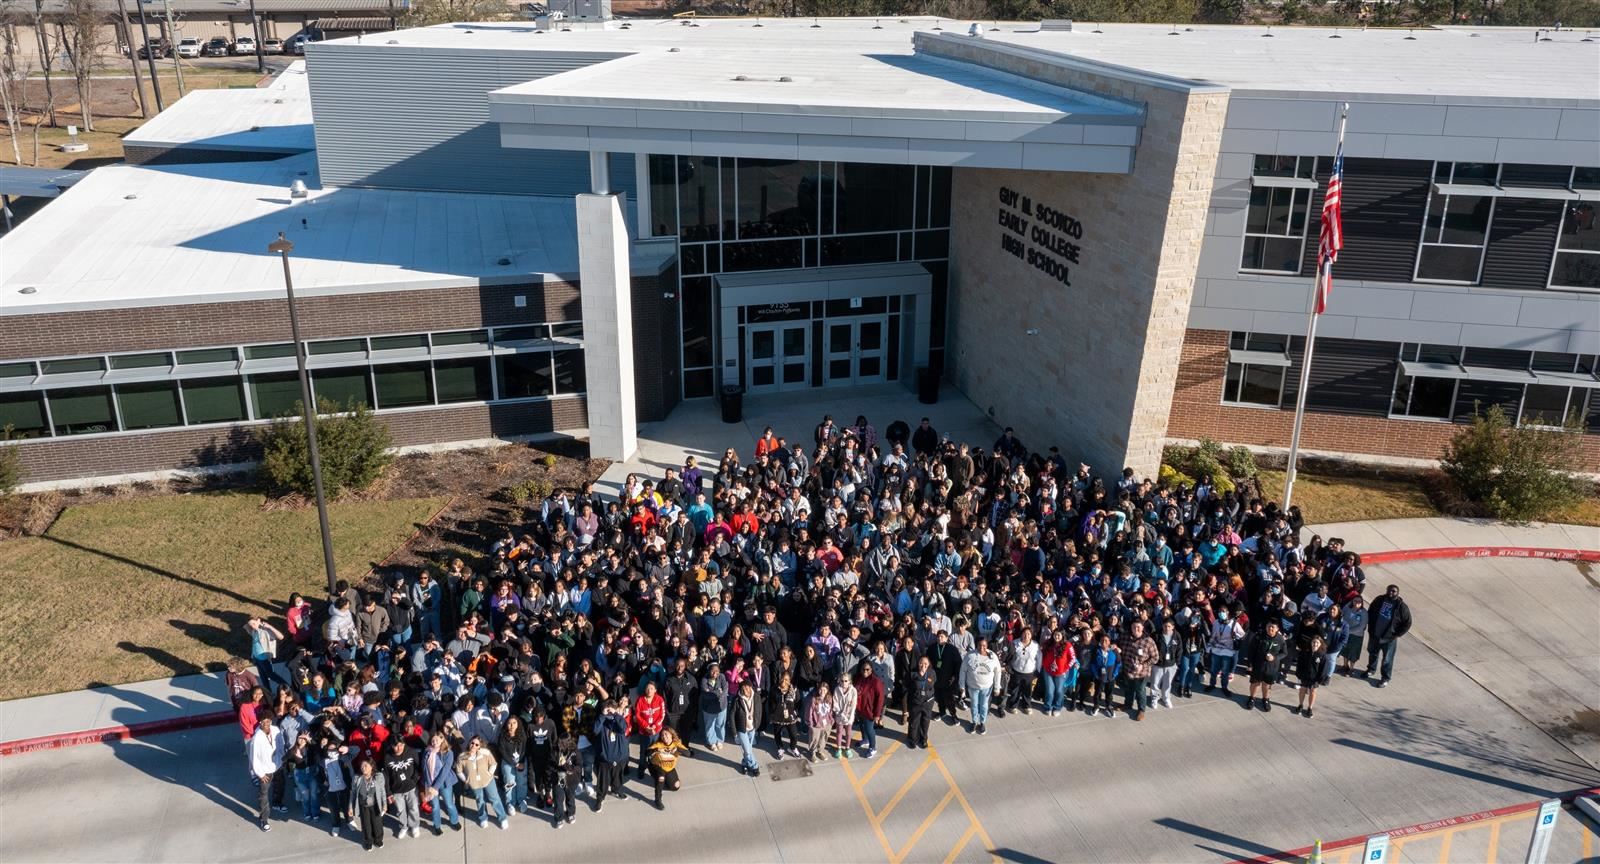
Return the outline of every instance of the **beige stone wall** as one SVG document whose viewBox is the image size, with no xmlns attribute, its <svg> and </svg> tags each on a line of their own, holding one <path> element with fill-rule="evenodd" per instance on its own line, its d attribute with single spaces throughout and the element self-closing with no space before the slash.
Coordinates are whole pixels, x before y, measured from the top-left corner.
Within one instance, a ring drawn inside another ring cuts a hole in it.
<svg viewBox="0 0 1600 864">
<path fill-rule="evenodd" d="M 1001 424 L 1014 426 L 1026 445 L 1038 449 L 1057 444 L 1068 459 L 1082 458 L 1104 473 L 1128 467 L 1153 476 L 1159 465 L 1229 94 L 1213 88 L 1184 89 L 1162 82 L 1015 57 L 977 53 L 967 59 L 1060 84 L 1142 103 L 1148 112 L 1132 175 L 1115 175 L 962 168 L 954 171 L 951 291 L 953 338 L 948 360 L 957 385 Z M 1043 205 L 1081 221 L 1077 263 L 1069 264 L 1068 285 L 1028 262 L 1025 252 L 1039 247 L 1027 226 L 1021 261 L 1002 246 L 1001 210 L 1035 216 Z M 1008 206 L 1000 190 L 1011 189 L 1030 200 Z"/>
</svg>

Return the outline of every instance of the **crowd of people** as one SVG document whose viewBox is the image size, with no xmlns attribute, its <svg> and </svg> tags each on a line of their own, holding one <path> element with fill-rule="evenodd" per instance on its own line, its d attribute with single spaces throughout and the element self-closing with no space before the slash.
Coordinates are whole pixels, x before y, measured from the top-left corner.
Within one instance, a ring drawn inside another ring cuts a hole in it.
<svg viewBox="0 0 1600 864">
<path fill-rule="evenodd" d="M 228 677 L 264 832 L 293 796 L 306 820 L 357 833 L 366 849 L 383 846 L 387 816 L 401 837 L 461 828 L 463 813 L 505 829 L 515 813 L 535 814 L 559 828 L 575 820 L 582 798 L 594 812 L 622 797 L 632 774 L 659 810 L 679 784 L 678 760 L 736 746 L 738 771 L 759 777 L 763 751 L 782 759 L 873 758 L 882 723 L 900 724 L 907 747 L 926 747 L 935 721 L 979 736 L 1006 714 L 1075 712 L 1136 720 L 1200 693 L 1240 697 L 1245 710 L 1271 711 L 1279 684 L 1298 690 L 1294 712 L 1310 720 L 1320 690 L 1367 658 L 1362 676 L 1386 686 L 1412 616 L 1394 585 L 1368 601 L 1361 557 L 1336 538 L 1301 541 L 1302 520 L 1245 489 L 1220 491 L 1210 478 L 1172 489 L 1125 471 L 1108 482 L 1056 451 L 1030 452 L 1009 428 L 988 448 L 951 441 L 924 419 L 914 428 L 898 420 L 881 433 L 863 417 L 845 427 L 826 416 L 806 443 L 790 442 L 765 429 L 747 463 L 731 448 L 713 471 L 691 459 L 660 477 L 629 476 L 615 499 L 589 488 L 557 491 L 491 542 L 473 566 L 458 558 L 437 572 L 390 575 L 368 592 L 341 583 L 329 598 L 291 597 L 282 629 L 260 617 L 248 621 L 252 657 L 235 662 Z"/>
</svg>

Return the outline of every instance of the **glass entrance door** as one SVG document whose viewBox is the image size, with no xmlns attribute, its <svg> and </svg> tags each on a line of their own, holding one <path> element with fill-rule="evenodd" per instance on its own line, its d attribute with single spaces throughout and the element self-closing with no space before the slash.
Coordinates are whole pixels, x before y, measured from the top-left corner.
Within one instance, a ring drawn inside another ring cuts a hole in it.
<svg viewBox="0 0 1600 864">
<path fill-rule="evenodd" d="M 809 386 L 809 323 L 798 322 L 791 324 L 759 325 L 750 326 L 746 331 L 746 371 L 749 391 L 755 393 L 804 388 Z"/>
<path fill-rule="evenodd" d="M 854 319 L 829 321 L 825 328 L 826 350 L 825 363 L 826 383 L 830 385 L 858 385 L 883 382 L 887 376 L 887 316 L 870 316 Z"/>
</svg>

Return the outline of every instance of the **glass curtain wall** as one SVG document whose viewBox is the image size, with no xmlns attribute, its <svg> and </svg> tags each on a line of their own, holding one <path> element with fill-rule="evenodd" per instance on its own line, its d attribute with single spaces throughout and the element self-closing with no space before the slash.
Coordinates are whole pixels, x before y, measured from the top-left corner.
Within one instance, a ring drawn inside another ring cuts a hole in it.
<svg viewBox="0 0 1600 864">
<path fill-rule="evenodd" d="M 951 168 L 876 164 L 657 155 L 649 157 L 651 221 L 656 235 L 678 237 L 684 398 L 710 397 L 716 391 L 718 362 L 715 320 L 719 306 L 714 278 L 719 273 L 907 261 L 923 262 L 933 277 L 930 365 L 943 368 L 948 264 Z"/>
</svg>

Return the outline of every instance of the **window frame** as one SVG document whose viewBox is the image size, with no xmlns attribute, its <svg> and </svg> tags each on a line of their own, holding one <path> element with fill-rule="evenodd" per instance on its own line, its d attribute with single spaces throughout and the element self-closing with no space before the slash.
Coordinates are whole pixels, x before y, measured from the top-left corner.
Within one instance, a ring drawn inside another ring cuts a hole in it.
<svg viewBox="0 0 1600 864">
<path fill-rule="evenodd" d="M 1421 349 L 1424 343 L 1403 343 L 1399 345 L 1395 377 L 1392 386 L 1387 419 L 1433 423 L 1453 423 L 1459 398 L 1460 383 L 1463 379 L 1459 377 L 1451 378 L 1443 378 L 1439 376 L 1415 376 L 1407 374 L 1402 363 L 1407 361 L 1420 362 Z M 1452 384 L 1451 388 L 1450 407 L 1446 417 L 1417 416 L 1410 413 L 1412 402 L 1415 396 L 1415 387 L 1408 389 L 1406 401 L 1406 412 L 1397 414 L 1394 410 L 1399 384 L 1402 378 L 1429 378 L 1435 380 L 1450 380 Z M 1464 357 L 1464 347 L 1454 346 L 1458 352 L 1455 363 L 1459 366 Z"/>
<path fill-rule="evenodd" d="M 1593 189 L 1578 189 L 1577 184 L 1577 172 L 1580 166 L 1573 165 L 1569 171 L 1568 190 L 1571 196 L 1561 199 L 1562 212 L 1558 221 L 1556 241 L 1553 248 L 1545 286 L 1547 290 L 1568 291 L 1590 293 L 1600 293 L 1600 288 L 1583 286 L 1559 285 L 1553 282 L 1558 262 L 1562 254 L 1592 256 L 1596 261 L 1600 261 L 1600 250 L 1562 249 L 1562 239 L 1565 235 L 1564 230 L 1570 209 L 1582 203 L 1587 203 L 1600 210 L 1600 200 Z"/>
<path fill-rule="evenodd" d="M 1439 185 L 1457 186 L 1454 176 L 1460 161 L 1435 160 L 1419 234 L 1419 243 L 1414 260 L 1412 281 L 1417 283 L 1473 286 L 1481 284 L 1487 248 L 1493 229 L 1500 178 L 1504 165 L 1496 162 L 1493 182 L 1482 186 L 1483 192 L 1480 196 L 1469 193 L 1441 192 L 1436 189 Z M 1435 198 L 1443 198 L 1443 209 L 1436 236 L 1442 238 L 1450 212 L 1450 200 L 1457 197 L 1483 197 L 1490 202 L 1481 243 L 1475 247 L 1471 244 L 1447 243 L 1440 240 L 1428 241 L 1429 223 Z M 1472 280 L 1462 280 L 1420 276 L 1423 254 L 1430 248 L 1459 249 L 1478 248 L 1478 259 Z M 1449 173 L 1443 184 L 1439 179 L 1440 165 L 1450 165 Z"/>
<path fill-rule="evenodd" d="M 1257 174 L 1254 162 L 1260 156 L 1252 157 L 1251 194 L 1258 188 L 1267 189 L 1270 196 L 1275 189 L 1288 189 L 1290 193 L 1289 213 L 1291 225 L 1297 195 L 1306 194 L 1305 213 L 1299 232 L 1300 250 L 1295 259 L 1297 267 L 1292 271 L 1267 268 L 1251 268 L 1245 266 L 1245 255 L 1253 238 L 1286 240 L 1295 238 L 1292 233 L 1280 234 L 1249 231 L 1251 203 L 1247 200 L 1245 208 L 1245 217 L 1238 260 L 1238 273 L 1299 276 L 1303 273 L 1307 239 L 1316 189 L 1316 172 L 1320 156 L 1294 156 L 1295 166 L 1288 177 L 1272 174 Z M 1300 169 L 1301 161 L 1309 159 L 1311 164 L 1309 179 L 1311 186 L 1305 186 L 1292 181 L 1302 180 Z M 1271 213 L 1270 199 L 1267 213 Z"/>
<path fill-rule="evenodd" d="M 1231 357 L 1234 334 L 1242 334 L 1245 351 L 1251 351 L 1251 337 L 1258 335 L 1253 331 L 1229 331 L 1229 356 L 1225 359 L 1223 383 L 1220 404 L 1231 407 L 1252 408 L 1262 410 L 1282 410 L 1284 395 L 1288 378 L 1288 370 L 1293 364 L 1288 352 L 1292 344 L 1292 337 L 1284 334 L 1258 334 L 1264 336 L 1279 337 L 1283 339 L 1285 363 L 1281 365 L 1273 364 L 1254 364 L 1247 362 L 1235 362 Z M 1251 367 L 1278 369 L 1279 378 L 1276 403 L 1270 404 L 1229 398 L 1229 373 L 1234 365 L 1239 367 L 1238 391 L 1242 393 L 1245 378 Z"/>
</svg>

